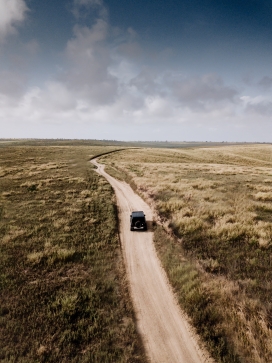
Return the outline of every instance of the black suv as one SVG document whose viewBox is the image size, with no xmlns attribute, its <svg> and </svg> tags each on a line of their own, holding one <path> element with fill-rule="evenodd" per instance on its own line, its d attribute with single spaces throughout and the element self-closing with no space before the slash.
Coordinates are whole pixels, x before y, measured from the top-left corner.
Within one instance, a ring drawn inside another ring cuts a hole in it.
<svg viewBox="0 0 272 363">
<path fill-rule="evenodd" d="M 138 230 L 142 230 L 146 231 L 147 230 L 147 226 L 145 218 L 145 215 L 143 211 L 134 211 L 130 216 L 130 230 L 132 231 L 136 229 Z"/>
</svg>

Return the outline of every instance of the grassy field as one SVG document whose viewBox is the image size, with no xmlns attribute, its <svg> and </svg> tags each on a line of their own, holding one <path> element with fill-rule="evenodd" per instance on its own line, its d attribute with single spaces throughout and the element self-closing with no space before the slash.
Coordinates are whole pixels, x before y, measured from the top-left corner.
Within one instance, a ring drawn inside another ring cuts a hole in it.
<svg viewBox="0 0 272 363">
<path fill-rule="evenodd" d="M 107 140 L 83 139 L 0 139 L 0 148 L 2 145 L 33 146 L 89 146 L 94 147 L 98 146 L 115 147 L 120 147 L 155 148 L 177 148 L 200 147 L 214 146 L 231 145 L 239 145 L 239 143 L 211 142 L 194 142 L 196 141 L 189 142 L 151 141 L 129 141 Z"/>
<path fill-rule="evenodd" d="M 50 146 L 45 146 L 47 142 L 40 142 L 38 146 L 2 144 L 0 148 L 0 319 L 0 362 L 10 362 L 145 362 L 141 341 L 136 331 L 133 312 L 128 290 L 117 231 L 117 215 L 114 193 L 105 180 L 97 175 L 89 162 L 90 156 L 115 149 L 117 147 L 72 145 L 60 146 L 55 142 Z"/>
<path fill-rule="evenodd" d="M 272 361 L 272 195 L 272 145 L 239 145 L 235 146 L 179 149 L 140 149 L 112 154 L 102 159 L 108 166 L 109 172 L 130 182 L 138 192 L 155 207 L 165 228 L 158 226 L 155 231 L 155 240 L 158 252 L 174 287 L 181 305 L 190 316 L 195 327 L 218 362 L 268 363 Z M 174 233 L 170 238 L 169 231 Z"/>
</svg>

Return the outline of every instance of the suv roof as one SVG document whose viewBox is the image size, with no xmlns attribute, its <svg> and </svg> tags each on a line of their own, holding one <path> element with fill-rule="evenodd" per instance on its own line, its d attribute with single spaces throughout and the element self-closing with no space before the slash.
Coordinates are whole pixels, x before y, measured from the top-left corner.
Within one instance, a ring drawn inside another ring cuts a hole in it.
<svg viewBox="0 0 272 363">
<path fill-rule="evenodd" d="M 131 213 L 132 217 L 144 217 L 145 215 L 143 211 L 135 211 Z"/>
</svg>

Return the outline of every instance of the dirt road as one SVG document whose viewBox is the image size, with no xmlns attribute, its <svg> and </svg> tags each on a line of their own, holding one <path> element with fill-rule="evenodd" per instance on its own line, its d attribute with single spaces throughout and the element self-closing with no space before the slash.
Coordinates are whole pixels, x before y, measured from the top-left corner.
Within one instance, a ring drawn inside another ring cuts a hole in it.
<svg viewBox="0 0 272 363">
<path fill-rule="evenodd" d="M 153 240 L 153 234 L 151 230 L 152 212 L 148 205 L 137 195 L 134 192 L 128 184 L 118 181 L 106 173 L 103 165 L 98 164 L 96 160 L 92 160 L 92 163 L 97 166 L 97 172 L 105 177 L 115 190 L 118 205 L 120 222 L 120 237 L 123 250 L 131 293 L 137 320 L 137 325 L 143 340 L 147 355 L 152 363 L 199 363 L 210 362 L 206 355 L 198 346 L 190 330 L 189 326 L 178 307 L 164 271 L 161 266 L 154 247 Z M 149 226 L 148 232 L 135 231 L 130 232 L 129 216 L 133 210 L 144 210 Z"/>
</svg>

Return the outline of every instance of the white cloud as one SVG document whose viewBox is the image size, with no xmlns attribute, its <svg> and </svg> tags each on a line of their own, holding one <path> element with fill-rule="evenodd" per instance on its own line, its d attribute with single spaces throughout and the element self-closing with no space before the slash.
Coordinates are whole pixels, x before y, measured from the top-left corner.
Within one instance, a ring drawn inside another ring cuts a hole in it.
<svg viewBox="0 0 272 363">
<path fill-rule="evenodd" d="M 181 103 L 186 105 L 196 111 L 214 109 L 225 107 L 226 103 L 235 103 L 235 98 L 238 93 L 234 88 L 225 85 L 222 79 L 216 74 L 205 74 L 201 76 L 187 77 L 180 77 L 173 74 L 166 81 L 174 97 L 176 97 Z"/>
<path fill-rule="evenodd" d="M 13 71 L 4 70 L 0 72 L 0 95 L 8 97 L 12 99 L 16 99 L 18 96 L 22 95 L 25 90 L 25 87 L 26 77 L 21 73 L 15 71 Z"/>
<path fill-rule="evenodd" d="M 74 96 L 91 104 L 106 104 L 113 101 L 117 94 L 118 86 L 116 77 L 110 73 L 109 69 L 112 62 L 110 51 L 107 46 L 106 41 L 108 34 L 108 24 L 103 20 L 99 18 L 92 28 L 75 27 L 75 37 L 68 42 L 66 53 L 69 63 L 69 67 L 62 77 L 61 80 L 70 91 L 74 93 Z"/>
<path fill-rule="evenodd" d="M 26 79 L 17 71 L 0 71 L 0 122 L 4 124 L 9 120 L 9 124 L 22 122 L 23 128 L 39 125 L 44 128 L 49 125 L 63 126 L 64 131 L 68 126 L 75 132 L 74 137 L 79 137 L 78 130 L 84 126 L 97 130 L 96 138 L 103 138 L 104 130 L 118 130 L 115 134 L 107 131 L 111 138 L 122 139 L 124 134 L 119 134 L 120 130 L 128 135 L 130 130 L 137 135 L 144 135 L 144 139 L 152 139 L 152 130 L 156 128 L 162 132 L 160 137 L 165 138 L 171 134 L 173 139 L 185 139 L 174 131 L 180 127 L 196 129 L 217 130 L 229 126 L 243 128 L 249 117 L 252 121 L 256 115 L 261 119 L 268 120 L 272 112 L 272 104 L 268 97 L 240 96 L 236 88 L 227 84 L 218 74 L 204 74 L 197 76 L 189 76 L 178 70 L 172 70 L 162 63 L 157 67 L 147 66 L 148 61 L 137 34 L 133 29 L 114 31 L 104 16 L 97 18 L 92 27 L 77 25 L 74 29 L 74 35 L 67 43 L 59 73 L 39 84 L 26 88 Z M 104 10 L 103 2 L 99 0 L 77 0 L 73 3 L 79 8 L 95 6 Z M 34 40 L 28 47 L 35 53 L 40 45 Z M 270 79 L 264 79 L 264 83 L 269 85 Z"/>
<path fill-rule="evenodd" d="M 257 116 L 260 120 L 260 117 L 264 118 L 269 119 L 271 120 L 272 116 L 272 98 L 267 95 L 259 95 L 254 97 L 250 96 L 244 96 L 240 97 L 244 104 L 244 108 L 245 112 L 246 115 L 255 117 Z"/>
<path fill-rule="evenodd" d="M 137 88 L 138 92 L 143 93 L 141 94 L 148 95 L 161 94 L 163 91 L 163 89 L 166 89 L 167 85 L 166 83 L 162 84 L 160 83 L 160 79 L 159 79 L 161 75 L 156 70 L 152 69 L 149 67 L 143 67 L 140 71 L 137 75 L 137 76 L 130 80 L 129 84 L 134 87 Z"/>
<path fill-rule="evenodd" d="M 26 14 L 28 10 L 27 6 L 24 0 L 0 0 L 0 40 L 4 40 L 7 35 L 11 33 L 16 33 L 16 25 L 24 21 Z"/>
</svg>

